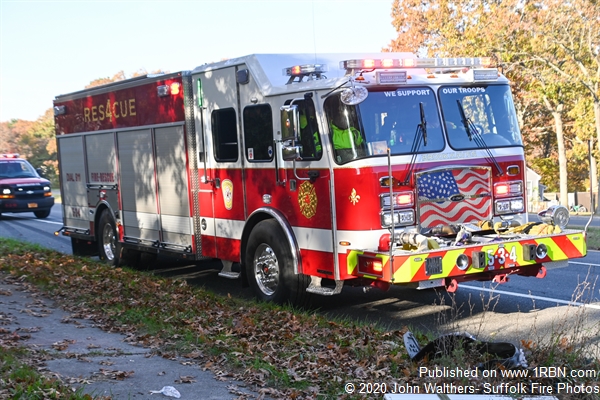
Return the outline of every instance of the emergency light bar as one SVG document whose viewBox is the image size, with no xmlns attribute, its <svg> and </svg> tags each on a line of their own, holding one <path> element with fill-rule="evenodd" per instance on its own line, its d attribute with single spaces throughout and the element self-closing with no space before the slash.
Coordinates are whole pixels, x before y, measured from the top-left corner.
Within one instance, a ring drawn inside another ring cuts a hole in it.
<svg viewBox="0 0 600 400">
<path fill-rule="evenodd" d="M 489 67 L 491 66 L 491 57 L 456 57 L 454 58 L 418 58 L 396 59 L 357 59 L 341 61 L 340 68 L 348 70 L 365 69 L 365 70 L 382 69 L 415 68 L 436 68 Z"/>
<path fill-rule="evenodd" d="M 283 75 L 290 77 L 288 84 L 292 82 L 295 78 L 299 78 L 299 82 L 305 77 L 313 77 L 320 80 L 322 73 L 327 72 L 328 69 L 326 64 L 306 64 L 304 65 L 297 65 L 286 68 L 283 69 Z"/>
</svg>

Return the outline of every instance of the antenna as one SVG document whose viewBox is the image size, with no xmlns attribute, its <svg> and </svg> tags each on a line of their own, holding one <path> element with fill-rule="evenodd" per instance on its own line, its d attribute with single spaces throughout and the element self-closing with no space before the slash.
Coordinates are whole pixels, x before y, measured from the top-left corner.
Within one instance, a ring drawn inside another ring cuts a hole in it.
<svg viewBox="0 0 600 400">
<path fill-rule="evenodd" d="M 315 63 L 317 63 L 317 55 L 316 40 L 316 36 L 315 17 L 315 11 L 314 6 L 315 0 L 312 0 L 311 4 L 312 6 L 312 18 L 313 38 L 313 44 L 315 60 Z"/>
</svg>

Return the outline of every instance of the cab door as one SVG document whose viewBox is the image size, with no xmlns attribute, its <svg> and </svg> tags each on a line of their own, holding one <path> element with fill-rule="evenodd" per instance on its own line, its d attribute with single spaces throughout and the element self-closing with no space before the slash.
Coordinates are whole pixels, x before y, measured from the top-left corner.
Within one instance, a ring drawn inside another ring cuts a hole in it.
<svg viewBox="0 0 600 400">
<path fill-rule="evenodd" d="M 199 171 L 200 179 L 199 196 L 202 232 L 202 252 L 204 256 L 219 258 L 223 260 L 237 261 L 239 257 L 239 245 L 246 214 L 244 198 L 244 192 L 239 120 L 239 109 L 237 99 L 237 89 L 235 66 L 202 73 L 194 78 L 197 101 L 201 105 L 198 113 L 202 126 L 204 147 L 200 154 Z"/>
<path fill-rule="evenodd" d="M 290 200 L 290 209 L 288 215 L 300 248 L 301 256 L 301 272 L 305 274 L 319 276 L 330 279 L 339 279 L 335 270 L 334 251 L 334 238 L 331 194 L 333 190 L 331 179 L 331 169 L 327 151 L 329 147 L 326 138 L 321 111 L 319 110 L 313 92 L 297 94 L 294 98 L 286 99 L 284 105 L 293 106 L 297 109 L 297 130 L 298 139 L 296 144 L 300 145 L 300 159 L 295 161 L 282 161 L 285 179 L 285 189 Z M 281 147 L 289 145 L 284 142 Z"/>
</svg>

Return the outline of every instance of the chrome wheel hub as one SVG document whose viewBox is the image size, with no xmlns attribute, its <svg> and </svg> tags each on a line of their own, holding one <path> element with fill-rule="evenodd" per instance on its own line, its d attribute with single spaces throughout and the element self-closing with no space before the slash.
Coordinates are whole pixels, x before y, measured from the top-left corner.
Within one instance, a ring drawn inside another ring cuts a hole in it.
<svg viewBox="0 0 600 400">
<path fill-rule="evenodd" d="M 270 296 L 274 294 L 277 288 L 279 281 L 279 273 L 280 271 L 276 255 L 272 248 L 268 245 L 263 243 L 259 245 L 255 251 L 253 265 L 254 269 L 255 279 L 259 288 L 265 295 Z"/>
</svg>

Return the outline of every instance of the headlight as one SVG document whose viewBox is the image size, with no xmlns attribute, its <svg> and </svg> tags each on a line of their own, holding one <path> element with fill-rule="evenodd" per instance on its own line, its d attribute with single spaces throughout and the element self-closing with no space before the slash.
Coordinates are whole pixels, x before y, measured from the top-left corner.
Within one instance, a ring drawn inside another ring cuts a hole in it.
<svg viewBox="0 0 600 400">
<path fill-rule="evenodd" d="M 393 222 L 395 226 L 405 226 L 414 224 L 414 214 L 413 210 L 403 210 L 399 211 L 393 211 L 393 215 L 391 211 L 381 212 L 381 223 L 382 227 L 386 228 L 392 226 L 392 214 L 394 219 Z"/>
<path fill-rule="evenodd" d="M 524 203 L 523 198 L 512 198 L 514 199 L 500 200 L 495 202 L 495 210 L 496 214 L 504 214 L 515 213 L 524 211 Z"/>
<path fill-rule="evenodd" d="M 9 195 L 7 194 L 11 194 L 11 189 L 7 188 L 5 188 L 4 190 L 3 188 L 2 194 Z"/>
<path fill-rule="evenodd" d="M 50 186 L 44 186 L 43 190 L 46 191 L 50 191 L 51 190 Z"/>
</svg>

